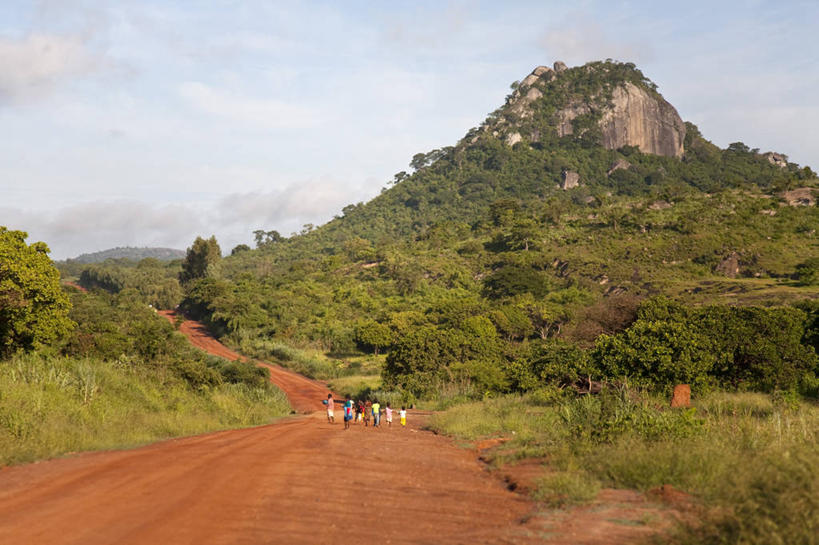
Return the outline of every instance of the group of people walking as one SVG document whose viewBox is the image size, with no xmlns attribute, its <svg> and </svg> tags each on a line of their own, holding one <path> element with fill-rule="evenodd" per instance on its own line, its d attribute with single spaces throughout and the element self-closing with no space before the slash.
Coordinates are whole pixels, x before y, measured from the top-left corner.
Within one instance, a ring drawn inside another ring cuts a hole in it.
<svg viewBox="0 0 819 545">
<path fill-rule="evenodd" d="M 371 421 L 374 428 L 381 427 L 381 418 L 383 414 L 389 428 L 392 424 L 394 411 L 389 402 L 382 408 L 380 403 L 376 400 L 357 401 L 352 400 L 350 396 L 346 396 L 343 408 L 344 428 L 348 430 L 352 421 L 358 424 L 363 422 L 364 426 L 368 427 Z M 334 409 L 335 403 L 332 394 L 328 394 L 327 399 L 323 401 L 326 406 L 328 422 L 334 424 Z M 406 426 L 407 414 L 406 408 L 402 406 L 399 412 L 400 426 Z"/>
</svg>

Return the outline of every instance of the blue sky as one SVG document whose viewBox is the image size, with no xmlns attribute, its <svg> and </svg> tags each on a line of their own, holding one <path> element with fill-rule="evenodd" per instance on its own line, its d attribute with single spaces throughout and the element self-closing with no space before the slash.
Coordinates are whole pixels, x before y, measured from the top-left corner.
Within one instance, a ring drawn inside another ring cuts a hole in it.
<svg viewBox="0 0 819 545">
<path fill-rule="evenodd" d="M 815 38 L 819 9 L 816 2 L 572 2 L 283 2 L 21 1 L 5 0 L 0 7 L 0 125 L 5 133 L 0 152 L 0 225 L 28 231 L 31 239 L 48 242 L 56 259 L 124 244 L 187 247 L 197 235 L 216 235 L 225 252 L 238 243 L 251 243 L 253 229 L 276 229 L 287 235 L 306 223 L 323 224 L 347 204 L 371 199 L 417 152 L 452 144 L 504 101 L 511 82 L 524 78 L 535 66 L 561 60 L 571 65 L 607 58 L 636 62 L 686 120 L 696 123 L 707 138 L 722 146 L 740 140 L 752 147 L 783 152 L 793 161 L 819 168 L 819 43 Z"/>
</svg>

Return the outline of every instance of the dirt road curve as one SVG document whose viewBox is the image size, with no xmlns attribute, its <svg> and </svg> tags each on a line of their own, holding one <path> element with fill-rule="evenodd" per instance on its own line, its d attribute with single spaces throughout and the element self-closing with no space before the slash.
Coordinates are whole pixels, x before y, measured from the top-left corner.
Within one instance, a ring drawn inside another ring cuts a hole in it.
<svg viewBox="0 0 819 545">
<path fill-rule="evenodd" d="M 312 380 L 276 365 L 256 361 L 258 365 L 268 368 L 270 372 L 271 381 L 284 391 L 287 395 L 291 405 L 297 412 L 308 413 L 322 409 L 321 400 L 325 398 L 329 391 L 324 383 Z M 180 331 L 188 337 L 192 344 L 205 351 L 232 361 L 238 359 L 244 360 L 244 357 L 223 345 L 211 335 L 201 323 L 191 320 L 185 320 L 180 326 Z M 177 314 L 173 311 L 160 311 L 159 313 L 173 323 Z"/>
<path fill-rule="evenodd" d="M 531 530 L 522 522 L 532 510 L 531 502 L 509 491 L 479 466 L 474 451 L 456 448 L 450 440 L 418 429 L 420 415 L 410 413 L 410 428 L 375 429 L 356 426 L 345 432 L 340 423 L 331 426 L 321 413 L 292 417 L 271 425 L 162 442 L 135 450 L 94 453 L 0 470 L 0 544 L 96 545 L 157 544 L 321 544 L 328 543 L 441 544 L 528 543 Z M 297 390 L 306 393 L 307 387 L 301 382 Z"/>
</svg>

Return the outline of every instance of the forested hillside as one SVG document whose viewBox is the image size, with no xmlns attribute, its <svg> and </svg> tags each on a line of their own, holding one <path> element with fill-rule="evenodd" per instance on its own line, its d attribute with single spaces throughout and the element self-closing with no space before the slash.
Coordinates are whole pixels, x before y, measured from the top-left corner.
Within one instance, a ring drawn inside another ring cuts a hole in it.
<svg viewBox="0 0 819 545">
<path fill-rule="evenodd" d="M 330 223 L 287 238 L 274 231 L 256 230 L 256 249 L 240 246 L 220 260 L 217 241 L 198 239 L 183 264 L 184 308 L 209 322 L 215 332 L 251 355 L 292 358 L 286 351 L 294 347 L 331 355 L 326 376 L 359 373 L 342 356 L 358 352 L 373 354 L 370 372 L 383 368 L 384 385 L 413 396 L 435 396 L 444 389 L 470 395 L 573 384 L 583 375 L 589 380 L 626 376 L 662 387 L 679 380 L 705 388 L 716 383 L 755 388 L 815 388 L 813 350 L 819 262 L 815 173 L 777 153 L 762 153 L 738 141 L 722 150 L 704 138 L 693 124 L 685 124 L 635 65 L 605 61 L 574 68 L 539 68 L 513 88 L 505 103 L 455 145 L 412 157 L 411 173 L 400 172 L 372 202 L 349 205 Z M 781 327 L 790 348 L 773 375 L 756 368 L 777 343 L 767 333 Z M 641 346 L 640 353 L 656 347 L 665 355 L 634 370 L 627 354 Z M 762 343 L 748 353 L 731 344 L 734 327 Z M 104 288 L 102 268 L 83 273 Z M 725 334 L 713 336 L 707 325 L 716 319 Z M 626 142 L 639 142 L 657 153 L 648 153 Z M 675 309 L 656 317 L 657 305 Z M 627 109 L 633 101 L 641 101 L 638 113 Z M 652 137 L 653 123 L 665 127 Z M 663 379 L 653 375 L 663 366 Z"/>
</svg>

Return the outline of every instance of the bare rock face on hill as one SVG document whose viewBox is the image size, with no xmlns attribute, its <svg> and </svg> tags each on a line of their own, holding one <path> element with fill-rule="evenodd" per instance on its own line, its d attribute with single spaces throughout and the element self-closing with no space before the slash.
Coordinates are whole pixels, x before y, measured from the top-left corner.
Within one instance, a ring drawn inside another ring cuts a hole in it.
<svg viewBox="0 0 819 545">
<path fill-rule="evenodd" d="M 618 149 L 624 146 L 636 146 L 644 153 L 675 157 L 680 157 L 684 154 L 685 125 L 675 108 L 656 91 L 652 83 L 638 80 L 634 82 L 627 79 L 606 78 L 606 63 L 595 63 L 575 68 L 567 68 L 564 63 L 557 61 L 553 69 L 541 65 L 522 80 L 508 100 L 506 110 L 520 120 L 534 119 L 540 108 L 544 99 L 553 99 L 559 94 L 561 100 L 552 100 L 549 104 L 561 104 L 555 111 L 550 112 L 551 124 L 558 137 L 573 135 L 579 136 L 589 129 L 588 124 L 577 125 L 579 121 L 594 120 L 600 132 L 599 143 L 609 149 Z M 595 94 L 579 95 L 568 83 L 573 72 L 584 71 L 591 76 L 597 70 L 605 84 Z M 538 141 L 540 131 L 532 130 L 529 135 L 522 134 L 531 141 Z M 521 132 L 504 126 L 503 120 L 492 129 L 507 129 L 514 133 Z M 516 143 L 522 138 L 518 135 L 510 139 Z"/>
<path fill-rule="evenodd" d="M 626 145 L 639 147 L 642 152 L 658 155 L 681 157 L 684 151 L 685 125 L 673 106 L 658 96 L 653 96 L 646 91 L 627 81 L 622 87 L 616 87 L 613 91 L 612 108 L 605 113 L 601 122 L 604 148 L 617 149 Z"/>
</svg>

